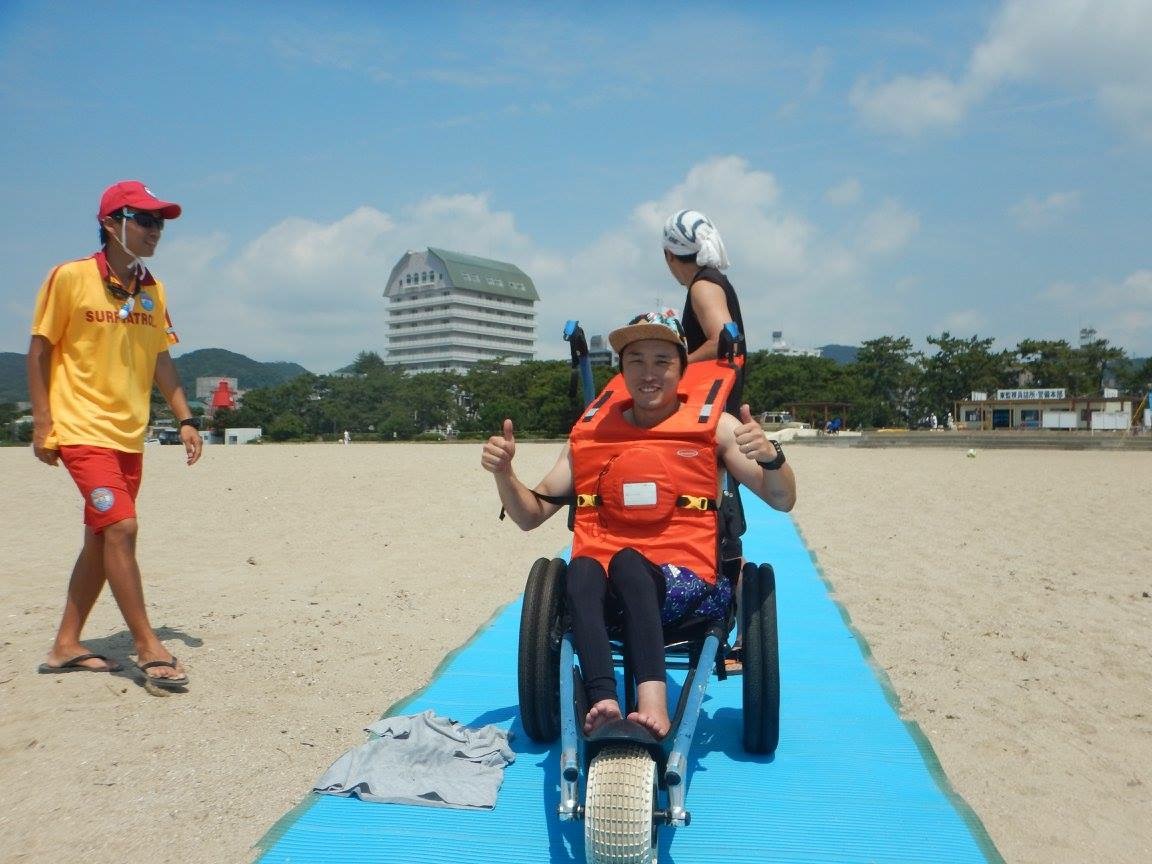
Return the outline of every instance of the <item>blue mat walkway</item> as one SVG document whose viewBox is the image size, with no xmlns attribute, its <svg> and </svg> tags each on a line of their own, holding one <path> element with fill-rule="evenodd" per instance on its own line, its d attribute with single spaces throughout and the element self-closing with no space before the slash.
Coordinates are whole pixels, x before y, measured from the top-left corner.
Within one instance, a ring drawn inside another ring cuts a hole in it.
<svg viewBox="0 0 1152 864">
<path fill-rule="evenodd" d="M 748 756 L 741 750 L 741 680 L 711 681 L 691 756 L 687 805 L 693 817 L 689 827 L 661 830 L 660 861 L 675 864 L 694 862 L 885 864 L 892 862 L 1003 862 L 975 816 L 950 789 L 921 733 L 898 719 L 891 694 L 867 659 L 867 649 L 834 603 L 791 519 L 745 494 L 749 527 L 744 544 L 749 560 L 770 561 L 776 569 L 781 663 L 781 741 L 774 758 Z M 518 719 L 516 673 L 520 602 L 503 609 L 475 639 L 448 660 L 427 688 L 388 713 L 416 713 L 429 709 L 474 727 L 493 722 L 511 730 L 518 760 L 508 768 L 494 811 L 466 811 L 370 803 L 312 794 L 262 839 L 260 864 L 447 862 L 453 863 L 584 862 L 583 823 L 560 823 L 554 815 L 558 799 L 558 744 L 546 747 L 529 740 Z"/>
</svg>

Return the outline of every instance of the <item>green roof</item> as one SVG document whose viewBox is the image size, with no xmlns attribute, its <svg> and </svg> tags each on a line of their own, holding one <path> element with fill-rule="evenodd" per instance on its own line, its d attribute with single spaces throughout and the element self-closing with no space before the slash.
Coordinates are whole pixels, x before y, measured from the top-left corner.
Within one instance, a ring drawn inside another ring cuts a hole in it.
<svg viewBox="0 0 1152 864">
<path fill-rule="evenodd" d="M 489 293 L 526 301 L 538 301 L 539 297 L 532 280 L 518 267 L 512 264 L 432 247 L 428 247 L 428 252 L 443 262 L 453 286 L 463 288 L 473 288 Z"/>
</svg>

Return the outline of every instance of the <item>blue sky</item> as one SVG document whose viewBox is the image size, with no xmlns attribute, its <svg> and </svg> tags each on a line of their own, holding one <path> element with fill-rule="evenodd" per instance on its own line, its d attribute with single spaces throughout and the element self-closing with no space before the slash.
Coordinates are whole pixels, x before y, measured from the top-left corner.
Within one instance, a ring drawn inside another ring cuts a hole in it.
<svg viewBox="0 0 1152 864">
<path fill-rule="evenodd" d="M 773 329 L 800 348 L 906 334 L 921 348 L 929 335 L 994 337 L 1000 349 L 1028 337 L 1076 340 L 1086 326 L 1133 356 L 1152 356 L 1152 7 L 1150 0 L 1019 0 L 1015 2 L 842 2 L 577 4 L 278 2 L 4 2 L 0 7 L 0 184 L 8 205 L 0 209 L 0 350 L 25 351 L 34 294 L 53 264 L 94 251 L 98 195 L 112 181 L 137 177 L 186 210 L 167 230 L 152 267 L 166 284 L 183 351 L 220 346 L 266 361 L 292 359 L 319 373 L 348 364 L 360 350 L 386 350 L 384 279 L 406 249 L 438 246 L 518 263 L 538 286 L 539 357 L 564 357 L 563 321 L 578 317 L 590 333 L 605 332 L 638 312 L 684 300 L 662 263 L 658 229 L 671 211 L 690 206 L 710 215 L 726 241 L 753 349 L 767 346 Z"/>
</svg>

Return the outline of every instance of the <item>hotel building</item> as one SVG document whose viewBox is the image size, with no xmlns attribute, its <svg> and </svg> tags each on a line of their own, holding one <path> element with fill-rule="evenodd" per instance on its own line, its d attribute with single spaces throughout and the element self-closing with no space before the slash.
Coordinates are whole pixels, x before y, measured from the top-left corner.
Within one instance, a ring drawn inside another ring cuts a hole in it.
<svg viewBox="0 0 1152 864">
<path fill-rule="evenodd" d="M 392 269 L 383 296 L 389 300 L 386 361 L 410 371 L 463 371 L 485 359 L 517 364 L 534 358 L 536 329 L 535 305 L 540 298 L 531 279 L 516 265 L 428 246 L 424 251 L 409 250 Z"/>
</svg>

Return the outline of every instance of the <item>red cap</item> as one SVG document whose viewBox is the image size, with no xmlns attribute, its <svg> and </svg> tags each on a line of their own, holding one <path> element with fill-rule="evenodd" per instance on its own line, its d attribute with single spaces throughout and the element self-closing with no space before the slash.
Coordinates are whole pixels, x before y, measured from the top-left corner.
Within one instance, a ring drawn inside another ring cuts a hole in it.
<svg viewBox="0 0 1152 864">
<path fill-rule="evenodd" d="M 106 189 L 101 198 L 98 216 L 101 220 L 125 207 L 159 213 L 164 219 L 174 219 L 180 216 L 182 209 L 178 204 L 159 200 L 142 182 L 131 180 L 116 183 Z"/>
</svg>

